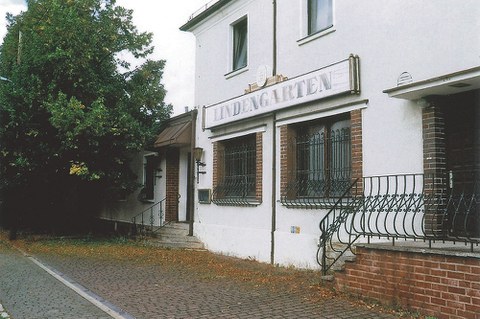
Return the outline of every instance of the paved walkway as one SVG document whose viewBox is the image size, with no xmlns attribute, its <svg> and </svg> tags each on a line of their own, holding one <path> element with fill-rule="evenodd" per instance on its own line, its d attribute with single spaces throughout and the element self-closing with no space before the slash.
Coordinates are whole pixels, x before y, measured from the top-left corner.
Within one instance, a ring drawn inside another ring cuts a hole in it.
<svg viewBox="0 0 480 319">
<path fill-rule="evenodd" d="M 69 318 L 74 319 L 111 318 L 111 317 L 53 277 L 37 265 L 34 262 L 17 251 L 8 247 L 0 241 L 0 301 L 14 319 L 32 319 Z"/>
<path fill-rule="evenodd" d="M 123 309 L 136 318 L 260 318 L 369 318 L 382 319 L 395 317 L 390 315 L 377 313 L 364 308 L 355 307 L 342 300 L 330 300 L 314 303 L 297 294 L 281 289 L 274 291 L 261 286 L 256 286 L 221 278 L 204 278 L 183 268 L 176 269 L 152 264 L 142 264 L 133 260 L 113 261 L 106 258 L 95 258 L 64 256 L 45 254 L 36 257 L 43 263 L 61 272 L 113 304 Z M 57 318 L 110 318 L 106 314 L 70 290 L 22 255 L 6 247 L 0 243 L 0 301 L 7 308 L 14 319 Z"/>
</svg>

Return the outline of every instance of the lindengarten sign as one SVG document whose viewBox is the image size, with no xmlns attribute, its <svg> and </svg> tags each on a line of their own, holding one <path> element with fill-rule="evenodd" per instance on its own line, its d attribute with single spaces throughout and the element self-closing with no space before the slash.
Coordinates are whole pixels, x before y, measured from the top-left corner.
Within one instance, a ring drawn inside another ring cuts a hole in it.
<svg viewBox="0 0 480 319">
<path fill-rule="evenodd" d="M 211 105 L 205 107 L 204 114 L 204 128 L 210 128 L 236 121 L 296 105 L 321 99 L 341 94 L 357 94 L 360 92 L 359 69 L 359 57 L 352 55 L 347 59 L 336 63 L 323 68 L 253 92 L 219 103 Z"/>
</svg>

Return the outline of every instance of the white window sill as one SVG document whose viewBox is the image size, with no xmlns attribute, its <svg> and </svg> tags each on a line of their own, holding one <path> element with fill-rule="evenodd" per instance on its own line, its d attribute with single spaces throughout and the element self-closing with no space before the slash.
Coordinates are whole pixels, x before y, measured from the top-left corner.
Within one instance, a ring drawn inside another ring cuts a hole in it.
<svg viewBox="0 0 480 319">
<path fill-rule="evenodd" d="M 325 30 L 312 34 L 298 40 L 297 39 L 297 44 L 300 46 L 315 40 L 319 38 L 323 37 L 336 31 L 335 27 L 333 26 Z"/>
<path fill-rule="evenodd" d="M 225 79 L 229 79 L 243 73 L 248 71 L 248 66 L 245 66 L 245 67 L 232 71 L 224 75 Z"/>
</svg>

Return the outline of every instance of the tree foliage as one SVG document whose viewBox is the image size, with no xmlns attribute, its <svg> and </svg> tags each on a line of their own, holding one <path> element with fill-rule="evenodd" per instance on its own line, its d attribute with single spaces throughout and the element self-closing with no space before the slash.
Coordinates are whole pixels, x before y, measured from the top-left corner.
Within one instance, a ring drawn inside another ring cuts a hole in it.
<svg viewBox="0 0 480 319">
<path fill-rule="evenodd" d="M 115 0 L 28 0 L 28 10 L 16 16 L 7 15 L 8 30 L 0 50 L 0 75 L 10 80 L 0 82 L 0 184 L 9 203 L 7 211 L 20 210 L 27 211 L 33 209 L 23 203 L 35 201 L 36 213 L 40 215 L 53 211 L 61 214 L 76 203 L 94 203 L 109 190 L 117 191 L 121 189 L 130 191 L 135 188 L 135 178 L 129 166 L 132 156 L 150 144 L 162 120 L 170 116 L 171 106 L 164 103 L 165 91 L 161 81 L 165 61 L 150 60 L 152 34 L 138 31 L 132 21 L 132 11 L 116 5 Z M 140 65 L 134 69 L 130 61 Z"/>
</svg>

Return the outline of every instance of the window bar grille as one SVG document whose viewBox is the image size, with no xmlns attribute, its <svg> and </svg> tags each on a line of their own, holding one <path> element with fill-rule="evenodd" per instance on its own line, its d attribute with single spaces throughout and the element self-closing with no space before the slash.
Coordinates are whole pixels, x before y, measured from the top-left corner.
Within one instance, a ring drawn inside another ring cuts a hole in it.
<svg viewBox="0 0 480 319">
<path fill-rule="evenodd" d="M 326 134 L 323 130 L 310 134 L 299 135 L 292 141 L 295 152 L 295 168 L 290 174 L 290 180 L 283 192 L 282 200 L 283 205 L 290 207 L 295 207 L 316 208 L 334 203 L 336 198 L 340 197 L 351 184 L 351 141 L 349 128 L 342 128 L 340 129 L 332 130 Z"/>
<path fill-rule="evenodd" d="M 218 155 L 218 160 L 222 163 L 224 168 L 223 177 L 221 181 L 214 190 L 212 194 L 212 202 L 218 205 L 250 205 L 255 201 L 256 191 L 256 146 L 255 141 L 246 141 L 246 142 L 233 145 L 227 145 Z"/>
</svg>

